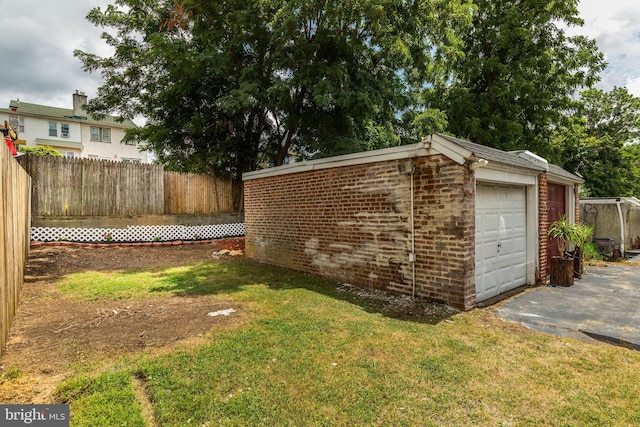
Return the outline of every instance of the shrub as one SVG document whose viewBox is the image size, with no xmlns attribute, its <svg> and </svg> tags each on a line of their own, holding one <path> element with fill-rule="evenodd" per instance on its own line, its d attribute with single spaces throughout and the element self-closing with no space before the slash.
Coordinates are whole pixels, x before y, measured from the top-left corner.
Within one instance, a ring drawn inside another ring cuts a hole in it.
<svg viewBox="0 0 640 427">
<path fill-rule="evenodd" d="M 593 242 L 583 244 L 582 251 L 583 258 L 587 261 L 600 261 L 604 259 L 603 255 L 601 254 L 600 249 L 597 243 Z"/>
<path fill-rule="evenodd" d="M 62 157 L 61 153 L 57 150 L 49 146 L 19 146 L 19 152 L 26 154 L 31 154 L 39 156 L 45 156 Z"/>
</svg>

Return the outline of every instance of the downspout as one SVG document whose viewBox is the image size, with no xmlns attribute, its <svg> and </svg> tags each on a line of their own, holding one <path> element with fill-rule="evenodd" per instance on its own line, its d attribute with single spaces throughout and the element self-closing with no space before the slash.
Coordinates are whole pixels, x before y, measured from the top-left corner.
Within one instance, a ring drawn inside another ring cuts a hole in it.
<svg viewBox="0 0 640 427">
<path fill-rule="evenodd" d="M 624 247 L 625 232 L 624 227 L 624 220 L 621 205 L 621 199 L 617 197 L 616 202 L 619 217 L 620 229 L 620 240 L 619 249 L 621 253 L 622 258 L 623 257 L 625 256 Z"/>
<path fill-rule="evenodd" d="M 402 175 L 411 175 L 410 186 L 410 217 L 411 239 L 411 251 L 409 254 L 409 261 L 412 267 L 412 298 L 415 299 L 416 289 L 416 267 L 415 263 L 416 259 L 415 250 L 415 229 L 414 186 L 414 178 L 416 170 L 413 160 L 409 159 L 401 162 L 397 165 L 399 174 Z"/>
<path fill-rule="evenodd" d="M 412 247 L 410 257 L 410 261 L 412 264 L 412 298 L 415 299 L 416 287 L 416 275 L 415 242 L 415 224 L 414 201 L 414 180 L 415 172 L 411 172 L 411 184 L 410 188 L 411 194 L 411 231 Z"/>
</svg>

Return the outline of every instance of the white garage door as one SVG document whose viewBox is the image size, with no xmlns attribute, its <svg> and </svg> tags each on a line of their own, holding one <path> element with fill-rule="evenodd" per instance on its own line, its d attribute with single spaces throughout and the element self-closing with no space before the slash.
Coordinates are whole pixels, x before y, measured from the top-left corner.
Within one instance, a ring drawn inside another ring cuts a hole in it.
<svg viewBox="0 0 640 427">
<path fill-rule="evenodd" d="M 522 285 L 526 285 L 526 193 L 524 187 L 489 185 L 477 184 L 476 196 L 476 301 L 482 301 Z"/>
</svg>

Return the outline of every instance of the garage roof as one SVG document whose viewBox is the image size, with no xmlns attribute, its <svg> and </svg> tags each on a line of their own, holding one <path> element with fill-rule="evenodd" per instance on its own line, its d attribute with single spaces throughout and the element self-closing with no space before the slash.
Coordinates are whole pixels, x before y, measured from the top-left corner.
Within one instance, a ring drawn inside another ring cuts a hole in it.
<svg viewBox="0 0 640 427">
<path fill-rule="evenodd" d="M 582 183 L 585 181 L 580 177 L 567 171 L 559 166 L 549 163 L 544 159 L 526 150 L 521 150 L 508 152 L 449 136 L 440 134 L 435 134 L 440 137 L 463 148 L 471 153 L 478 158 L 482 158 L 491 162 L 496 163 L 539 171 L 548 171 L 549 175 L 556 178 L 568 180 L 577 183 Z"/>
<path fill-rule="evenodd" d="M 430 137 L 424 138 L 421 143 L 333 157 L 299 162 L 287 165 L 243 173 L 243 180 L 255 179 L 270 176 L 286 174 L 351 165 L 369 163 L 379 161 L 397 160 L 429 155 L 438 152 L 445 154 L 461 164 L 471 158 L 484 159 L 495 165 L 501 165 L 523 169 L 536 173 L 549 171 L 551 173 L 572 181 L 583 182 L 580 178 L 568 172 L 557 166 L 549 165 L 547 161 L 534 154 L 527 151 L 520 151 L 508 152 L 474 143 L 446 135 L 435 133 Z"/>
<path fill-rule="evenodd" d="M 549 173 L 557 176 L 566 178 L 575 181 L 575 182 L 584 183 L 584 179 L 576 175 L 571 173 L 564 169 L 556 165 L 550 164 L 549 165 Z"/>
<path fill-rule="evenodd" d="M 476 157 L 484 159 L 493 162 L 510 166 L 514 166 L 527 169 L 542 171 L 546 171 L 546 168 L 523 158 L 514 152 L 508 152 L 493 148 L 438 133 L 437 135 L 442 138 L 461 147 L 470 152 Z"/>
</svg>

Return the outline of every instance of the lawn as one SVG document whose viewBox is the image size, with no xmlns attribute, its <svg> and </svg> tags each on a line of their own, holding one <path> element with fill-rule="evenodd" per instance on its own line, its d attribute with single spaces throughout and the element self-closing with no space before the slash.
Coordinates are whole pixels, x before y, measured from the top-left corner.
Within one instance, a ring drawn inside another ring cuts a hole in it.
<svg viewBox="0 0 640 427">
<path fill-rule="evenodd" d="M 58 288 L 71 298 L 95 301 L 114 299 L 142 299 L 167 295 L 208 295 L 244 310 L 230 315 L 230 324 L 207 333 L 197 344 L 182 345 L 169 351 L 144 352 L 119 358 L 99 367 L 75 368 L 76 373 L 58 388 L 57 400 L 71 404 L 71 426 L 345 426 L 368 425 L 388 426 L 545 425 L 640 425 L 640 354 L 627 349 L 540 334 L 499 320 L 488 310 L 475 310 L 440 319 L 411 318 L 385 311 L 376 303 L 336 289 L 335 282 L 248 261 L 223 261 L 149 271 L 91 272 L 69 275 L 60 280 Z M 242 316 L 243 321 L 232 322 L 235 315 Z"/>
</svg>

